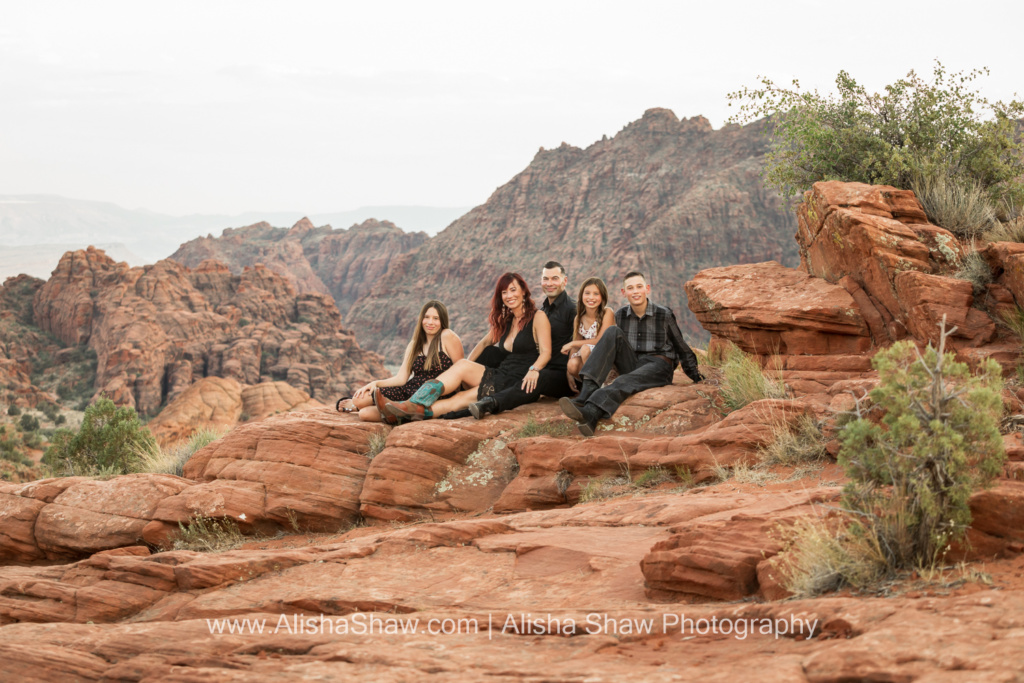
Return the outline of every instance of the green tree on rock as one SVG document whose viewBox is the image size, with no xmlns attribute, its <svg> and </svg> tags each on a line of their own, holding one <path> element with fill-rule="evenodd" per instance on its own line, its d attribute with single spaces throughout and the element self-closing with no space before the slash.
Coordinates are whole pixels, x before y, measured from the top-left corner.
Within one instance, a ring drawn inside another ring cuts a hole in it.
<svg viewBox="0 0 1024 683">
<path fill-rule="evenodd" d="M 150 431 L 142 425 L 134 409 L 127 407 L 117 407 L 110 399 L 101 398 L 86 409 L 81 427 L 76 433 L 68 429 L 58 429 L 54 435 L 51 446 L 44 455 L 44 462 L 60 474 L 121 474 L 138 471 L 142 463 L 143 454 L 156 451 L 158 447 Z"/>
</svg>

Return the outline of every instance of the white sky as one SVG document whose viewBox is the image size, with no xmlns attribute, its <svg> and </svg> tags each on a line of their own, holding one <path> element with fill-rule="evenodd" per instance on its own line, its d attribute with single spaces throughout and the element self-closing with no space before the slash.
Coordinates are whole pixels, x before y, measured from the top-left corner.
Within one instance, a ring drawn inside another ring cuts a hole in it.
<svg viewBox="0 0 1024 683">
<path fill-rule="evenodd" d="M 1024 93 L 1024 50 L 1018 42 L 1024 3 L 980 1 L 957 5 L 934 2 L 631 2 L 261 2 L 60 2 L 0 0 L 0 194 L 51 193 L 176 214 L 290 210 L 319 213 L 372 205 L 472 206 L 527 165 L 538 149 L 566 142 L 582 147 L 617 131 L 651 107 L 670 107 L 680 118 L 703 114 L 718 128 L 730 114 L 725 95 L 761 75 L 829 90 L 841 68 L 875 91 L 914 68 L 928 76 L 936 56 L 954 71 L 987 65 L 993 72 L 982 88 L 994 100 Z"/>
</svg>

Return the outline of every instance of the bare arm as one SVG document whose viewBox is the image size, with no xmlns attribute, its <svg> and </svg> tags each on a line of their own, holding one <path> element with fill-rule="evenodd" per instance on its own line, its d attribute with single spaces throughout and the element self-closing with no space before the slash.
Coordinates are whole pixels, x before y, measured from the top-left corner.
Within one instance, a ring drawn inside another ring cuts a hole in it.
<svg viewBox="0 0 1024 683">
<path fill-rule="evenodd" d="M 545 367 L 551 358 L 551 333 L 550 322 L 545 313 L 538 310 L 535 314 L 533 324 L 534 337 L 539 349 L 539 356 L 533 365 L 534 369 L 530 370 L 524 377 L 521 387 L 526 393 L 532 393 L 536 387 L 539 376 L 539 371 Z"/>
<path fill-rule="evenodd" d="M 465 357 L 463 345 L 460 337 L 450 329 L 447 329 L 442 332 L 441 342 L 446 354 L 450 357 L 453 363 Z"/>
<path fill-rule="evenodd" d="M 615 317 L 613 312 L 609 308 L 605 308 L 603 315 L 603 318 L 600 330 L 598 334 L 594 339 L 586 343 L 588 343 L 596 345 L 608 328 L 615 326 Z"/>
<path fill-rule="evenodd" d="M 403 357 L 403 364 L 397 373 L 391 377 L 384 379 L 372 381 L 361 387 L 353 393 L 353 398 L 360 398 L 368 395 L 377 387 L 386 387 L 401 386 L 408 382 L 410 374 L 406 368 Z"/>
<path fill-rule="evenodd" d="M 478 342 L 468 357 L 469 360 L 474 361 L 478 358 L 486 347 L 491 345 L 493 341 L 489 330 L 486 335 Z"/>
</svg>

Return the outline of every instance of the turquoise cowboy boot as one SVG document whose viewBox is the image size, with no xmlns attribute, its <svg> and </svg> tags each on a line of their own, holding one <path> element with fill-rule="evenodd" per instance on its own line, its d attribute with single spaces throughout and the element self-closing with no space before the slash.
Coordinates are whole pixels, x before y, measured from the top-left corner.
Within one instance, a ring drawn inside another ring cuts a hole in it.
<svg viewBox="0 0 1024 683">
<path fill-rule="evenodd" d="M 409 400 L 401 402 L 386 402 L 383 409 L 391 416 L 411 420 L 419 420 L 430 419 L 434 417 L 430 406 L 440 398 L 444 391 L 444 384 L 436 380 L 430 380 L 422 385 Z"/>
</svg>

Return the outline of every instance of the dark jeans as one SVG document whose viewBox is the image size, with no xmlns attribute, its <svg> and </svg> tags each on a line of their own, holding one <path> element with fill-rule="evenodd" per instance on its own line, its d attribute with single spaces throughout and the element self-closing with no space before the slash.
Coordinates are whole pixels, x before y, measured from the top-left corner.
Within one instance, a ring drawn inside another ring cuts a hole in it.
<svg viewBox="0 0 1024 683">
<path fill-rule="evenodd" d="M 574 395 L 569 386 L 565 367 L 558 368 L 545 368 L 540 370 L 537 385 L 534 391 L 527 393 L 521 389 L 521 380 L 512 386 L 492 395 L 497 403 L 496 413 L 538 401 L 541 395 L 556 398 Z"/>
<path fill-rule="evenodd" d="M 603 384 L 614 367 L 620 374 L 610 385 L 599 388 L 588 396 L 586 402 L 595 405 L 610 417 L 627 398 L 644 390 L 669 385 L 673 382 L 674 365 L 659 356 L 637 354 L 629 344 L 627 336 L 620 327 L 609 327 L 591 353 L 580 374 L 584 380 L 591 380 L 599 387 Z"/>
</svg>

